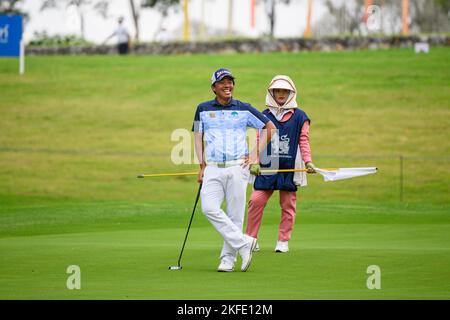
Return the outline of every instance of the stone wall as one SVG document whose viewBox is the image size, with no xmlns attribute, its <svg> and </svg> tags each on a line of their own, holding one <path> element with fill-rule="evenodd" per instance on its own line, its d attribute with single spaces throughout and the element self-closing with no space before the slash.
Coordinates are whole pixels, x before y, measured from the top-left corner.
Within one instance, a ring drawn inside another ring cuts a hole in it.
<svg viewBox="0 0 450 320">
<path fill-rule="evenodd" d="M 203 42 L 175 42 L 163 44 L 157 43 L 144 43 L 136 45 L 132 48 L 131 53 L 142 55 L 194 54 L 199 53 L 213 54 L 230 53 L 285 52 L 314 51 L 366 50 L 365 49 L 373 50 L 395 48 L 412 48 L 416 42 L 426 42 L 433 46 L 450 46 L 450 37 L 446 35 L 433 35 L 431 36 L 411 36 L 405 37 L 401 36 L 383 37 L 335 37 L 315 39 L 296 38 L 284 39 L 246 39 Z M 26 55 L 94 55 L 117 54 L 115 46 L 87 46 L 85 47 L 26 47 Z"/>
</svg>

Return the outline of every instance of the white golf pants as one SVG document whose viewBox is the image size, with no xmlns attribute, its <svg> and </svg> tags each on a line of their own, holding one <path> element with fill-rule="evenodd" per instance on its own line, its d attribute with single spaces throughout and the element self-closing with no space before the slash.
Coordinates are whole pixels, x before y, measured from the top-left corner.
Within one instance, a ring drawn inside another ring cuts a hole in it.
<svg viewBox="0 0 450 320">
<path fill-rule="evenodd" d="M 214 227 L 224 239 L 224 244 L 221 253 L 220 259 L 233 263 L 236 259 L 237 251 L 247 243 L 243 231 L 243 224 L 245 212 L 246 200 L 246 190 L 250 173 L 248 168 L 242 168 L 240 164 L 232 167 L 222 168 L 211 166 L 207 166 L 204 171 L 203 184 L 201 191 L 201 199 L 202 211 Z M 228 212 L 226 213 L 221 209 L 221 205 L 225 198 Z"/>
</svg>

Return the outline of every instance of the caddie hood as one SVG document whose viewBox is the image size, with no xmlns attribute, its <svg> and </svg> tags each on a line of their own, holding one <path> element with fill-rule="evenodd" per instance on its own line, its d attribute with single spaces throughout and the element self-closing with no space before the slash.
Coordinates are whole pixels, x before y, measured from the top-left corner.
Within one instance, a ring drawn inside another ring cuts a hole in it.
<svg viewBox="0 0 450 320">
<path fill-rule="evenodd" d="M 289 76 L 283 75 L 276 75 L 272 80 L 269 85 L 267 94 L 266 95 L 266 106 L 270 108 L 281 109 L 290 109 L 297 108 L 297 104 L 296 99 L 297 91 L 294 83 Z M 281 106 L 278 105 L 274 98 L 273 89 L 286 89 L 291 91 L 291 92 L 285 104 Z"/>
</svg>

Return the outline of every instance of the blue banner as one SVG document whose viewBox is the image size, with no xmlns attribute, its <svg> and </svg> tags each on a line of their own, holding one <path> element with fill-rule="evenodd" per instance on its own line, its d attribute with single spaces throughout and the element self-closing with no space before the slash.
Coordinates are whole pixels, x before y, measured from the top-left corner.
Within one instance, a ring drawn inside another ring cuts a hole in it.
<svg viewBox="0 0 450 320">
<path fill-rule="evenodd" d="M 0 56 L 9 57 L 20 57 L 20 44 L 22 37 L 23 27 L 22 16 L 16 15 L 0 15 Z"/>
</svg>

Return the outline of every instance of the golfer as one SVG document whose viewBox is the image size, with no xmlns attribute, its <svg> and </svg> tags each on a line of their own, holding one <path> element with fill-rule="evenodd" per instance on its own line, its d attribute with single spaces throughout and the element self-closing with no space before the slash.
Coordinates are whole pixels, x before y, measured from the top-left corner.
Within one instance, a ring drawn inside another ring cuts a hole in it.
<svg viewBox="0 0 450 320">
<path fill-rule="evenodd" d="M 288 76 L 278 75 L 273 78 L 269 85 L 266 95 L 266 103 L 267 109 L 262 112 L 275 124 L 278 131 L 277 145 L 272 142 L 267 148 L 267 157 L 261 156 L 261 168 L 272 166 L 274 161 L 280 166 L 274 169 L 282 169 L 307 168 L 307 173 L 315 173 L 315 167 L 312 162 L 309 138 L 309 130 L 310 120 L 304 111 L 298 108 L 296 100 L 297 91 L 294 83 Z M 257 238 L 263 215 L 264 209 L 269 199 L 275 190 L 279 190 L 280 194 L 281 218 L 275 252 L 288 252 L 288 245 L 295 220 L 296 212 L 296 196 L 297 186 L 307 186 L 306 174 L 302 172 L 290 173 L 262 174 L 257 176 L 254 183 L 254 187 L 248 207 L 248 220 L 246 234 L 252 237 Z"/>
<path fill-rule="evenodd" d="M 249 268 L 256 243 L 256 239 L 243 233 L 243 225 L 246 202 L 246 189 L 253 163 L 257 158 L 257 147 L 249 153 L 246 138 L 246 128 L 250 127 L 263 130 L 259 146 L 260 150 L 264 149 L 271 137 L 271 129 L 276 129 L 271 121 L 249 104 L 236 100 L 232 96 L 235 84 L 235 78 L 229 69 L 220 68 L 212 74 L 211 87 L 216 99 L 199 104 L 195 114 L 193 127 L 196 153 L 200 166 L 198 182 L 202 183 L 201 196 L 202 211 L 210 222 L 223 238 L 224 242 L 220 257 L 221 262 L 217 270 L 221 272 L 233 272 L 238 252 L 242 259 L 241 271 L 245 271 Z M 227 213 L 221 209 L 221 204 L 226 199 Z"/>
</svg>

